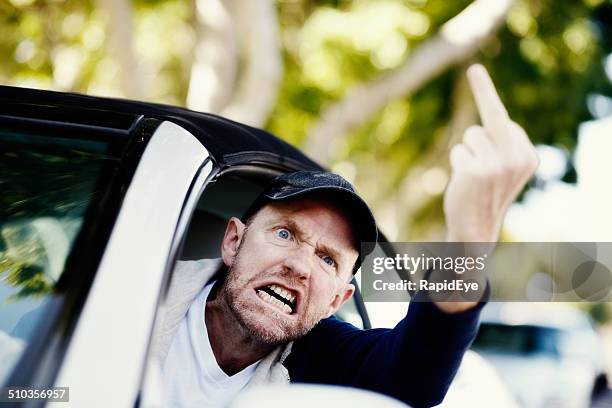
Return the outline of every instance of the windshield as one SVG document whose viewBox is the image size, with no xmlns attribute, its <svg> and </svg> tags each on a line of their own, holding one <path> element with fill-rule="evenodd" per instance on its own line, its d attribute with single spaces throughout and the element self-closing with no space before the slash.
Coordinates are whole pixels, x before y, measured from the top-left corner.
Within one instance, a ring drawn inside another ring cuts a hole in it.
<svg viewBox="0 0 612 408">
<path fill-rule="evenodd" d="M 103 142 L 63 138 L 53 138 L 4 130 L 0 129 L 0 362 L 0 384 L 4 383 L 32 339 L 37 335 L 38 324 L 45 315 L 46 300 L 55 294 L 55 286 L 64 271 L 66 261 L 82 228 L 85 215 L 100 187 L 99 180 L 102 173 L 111 166 L 115 166 L 118 160 L 109 154 L 109 145 Z"/>
</svg>

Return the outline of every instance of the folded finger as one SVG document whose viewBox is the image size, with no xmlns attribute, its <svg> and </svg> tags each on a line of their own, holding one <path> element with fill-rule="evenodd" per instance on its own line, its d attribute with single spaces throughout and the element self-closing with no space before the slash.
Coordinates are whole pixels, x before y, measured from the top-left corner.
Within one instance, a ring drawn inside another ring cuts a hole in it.
<svg viewBox="0 0 612 408">
<path fill-rule="evenodd" d="M 471 126 L 464 132 L 463 143 L 471 152 L 476 157 L 487 161 L 494 160 L 497 156 L 495 147 L 491 139 L 483 127 L 479 126 Z"/>
<path fill-rule="evenodd" d="M 465 145 L 461 144 L 457 144 L 451 149 L 449 158 L 452 169 L 464 169 L 470 166 L 474 158 L 473 154 L 470 151 Z"/>
</svg>

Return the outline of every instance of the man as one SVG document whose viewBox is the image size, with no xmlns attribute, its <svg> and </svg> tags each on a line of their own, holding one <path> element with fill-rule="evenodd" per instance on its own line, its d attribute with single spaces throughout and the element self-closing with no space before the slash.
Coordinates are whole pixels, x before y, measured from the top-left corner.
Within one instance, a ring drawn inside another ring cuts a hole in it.
<svg viewBox="0 0 612 408">
<path fill-rule="evenodd" d="M 224 406 L 245 387 L 263 383 L 312 382 L 338 384 L 365 388 L 391 395 L 415 407 L 436 405 L 442 400 L 465 351 L 475 336 L 480 305 L 476 302 L 414 302 L 407 315 L 394 329 L 361 330 L 331 317 L 353 294 L 354 288 L 350 281 L 359 257 L 360 242 L 376 241 L 376 227 L 368 207 L 355 193 L 351 185 L 337 175 L 321 172 L 298 172 L 279 177 L 255 202 L 243 217 L 230 219 L 221 245 L 222 259 L 178 263 L 165 303 L 161 310 L 152 353 L 162 369 L 166 406 Z M 473 66 L 468 74 L 483 124 L 466 130 L 463 142 L 451 151 L 452 176 L 445 194 L 444 208 L 447 220 L 449 241 L 495 242 L 506 210 L 537 167 L 537 156 L 524 131 L 509 118 L 484 67 Z"/>
</svg>

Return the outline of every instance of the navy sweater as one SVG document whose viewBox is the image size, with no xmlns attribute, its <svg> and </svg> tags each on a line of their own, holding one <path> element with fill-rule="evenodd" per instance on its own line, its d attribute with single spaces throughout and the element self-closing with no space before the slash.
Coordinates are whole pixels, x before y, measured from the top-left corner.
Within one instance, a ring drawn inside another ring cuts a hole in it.
<svg viewBox="0 0 612 408">
<path fill-rule="evenodd" d="M 394 397 L 414 407 L 428 407 L 436 405 L 442 401 L 466 351 L 477 333 L 479 313 L 485 303 L 465 312 L 453 314 L 443 312 L 432 302 L 412 302 L 406 316 L 392 329 L 378 329 L 362 330 L 332 317 L 322 321 L 308 334 L 294 343 L 291 353 L 285 361 L 292 382 L 323 383 L 364 388 Z"/>
</svg>

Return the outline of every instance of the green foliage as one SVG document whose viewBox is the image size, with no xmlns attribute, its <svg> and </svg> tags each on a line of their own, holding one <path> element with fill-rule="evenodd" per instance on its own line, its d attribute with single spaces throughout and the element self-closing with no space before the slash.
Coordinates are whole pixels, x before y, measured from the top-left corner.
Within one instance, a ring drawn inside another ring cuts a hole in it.
<svg viewBox="0 0 612 408">
<path fill-rule="evenodd" d="M 586 105 L 587 94 L 596 91 L 608 93 L 611 87 L 602 65 L 602 58 L 611 51 L 610 45 L 603 41 L 596 25 L 595 15 L 596 9 L 581 1 L 557 2 L 542 0 L 534 2 L 522 1 L 511 11 L 506 24 L 476 58 L 486 64 L 512 117 L 525 128 L 536 143 L 563 145 L 571 149 L 575 146 L 577 125 L 591 118 Z M 330 71 L 318 78 L 322 81 L 327 78 L 331 82 L 313 90 L 313 84 L 304 73 L 308 59 L 298 57 L 296 49 L 292 58 L 287 58 L 287 73 L 278 107 L 270 122 L 269 128 L 283 136 L 286 122 L 297 115 L 293 110 L 315 116 L 326 104 L 338 99 L 352 84 L 384 74 L 385 69 L 379 69 L 371 61 L 376 49 L 358 50 L 345 38 L 351 38 L 351 33 L 339 37 L 332 29 L 328 37 L 315 52 L 324 55 L 313 60 L 328 66 L 318 66 L 317 71 Z M 412 114 L 407 128 L 401 130 L 401 137 L 388 137 L 402 143 L 405 138 L 415 139 L 416 148 L 421 152 L 428 149 L 434 133 L 447 124 L 451 112 L 448 102 L 455 82 L 460 72 L 451 70 L 406 101 Z M 430 23 L 429 35 L 435 32 L 442 24 L 463 9 L 469 2 L 427 1 L 421 6 L 406 1 L 403 6 L 426 14 Z M 350 20 L 352 14 L 357 14 L 362 0 L 334 13 Z M 417 39 L 405 36 L 408 52 L 415 49 L 425 38 Z M 289 138 L 293 141 L 303 139 L 293 134 Z M 399 25 L 396 32 L 403 34 Z M 361 131 L 355 137 L 364 137 Z M 340 84 L 333 82 L 342 77 Z"/>
<path fill-rule="evenodd" d="M 603 324 L 609 321 L 612 316 L 612 312 L 608 303 L 600 302 L 595 302 L 591 303 L 583 303 L 579 305 L 580 309 L 581 309 L 588 313 L 594 321 L 598 324 Z"/>
<path fill-rule="evenodd" d="M 9 300 L 15 300 L 27 297 L 41 297 L 51 292 L 53 287 L 53 282 L 44 272 L 45 253 L 43 248 L 39 244 L 32 234 L 28 233 L 27 229 L 20 226 L 5 226 L 1 231 L 0 239 L 7 242 L 13 242 L 18 244 L 7 247 L 0 250 L 0 277 L 9 285 L 17 288 L 17 292 L 12 295 Z"/>
<path fill-rule="evenodd" d="M 79 229 L 85 213 L 96 196 L 96 184 L 103 169 L 113 167 L 117 160 L 105 154 L 106 145 L 96 142 L 55 139 L 55 144 L 45 143 L 47 139 L 21 133 L 0 132 L 0 140 L 3 150 L 0 154 L 0 238 L 0 281 L 16 289 L 11 300 L 27 297 L 40 297 L 51 292 L 69 249 L 63 247 L 64 241 L 69 248 Z"/>
<path fill-rule="evenodd" d="M 60 1 L 37 1 L 13 0 L 0 3 L 0 53 L 8 58 L 3 58 L 0 64 L 0 80 L 5 83 L 20 83 L 25 85 L 51 87 L 54 73 L 53 64 L 54 59 L 70 57 L 83 68 L 75 80 L 72 89 L 78 89 L 86 84 L 91 65 L 98 61 L 103 44 L 99 36 L 104 34 L 95 23 L 96 18 L 91 1 L 70 0 Z"/>
<path fill-rule="evenodd" d="M 278 1 L 284 47 L 285 73 L 278 102 L 266 127 L 299 146 L 324 107 L 342 97 L 351 86 L 374 78 L 395 68 L 446 22 L 466 7 L 471 1 L 417 0 L 320 0 Z M 585 102 L 588 94 L 595 91 L 612 96 L 612 89 L 600 61 L 612 48 L 609 31 L 611 15 L 609 2 L 595 0 L 555 2 L 551 0 L 522 1 L 511 12 L 505 25 L 476 58 L 487 65 L 513 118 L 525 127 L 535 142 L 567 146 L 570 150 L 575 145 L 577 124 L 591 118 Z M 0 62 L 0 79 L 3 83 L 49 87 L 95 93 L 109 88 L 109 83 L 117 68 L 109 58 L 105 45 L 106 18 L 93 1 L 12 0 L 0 3 L 0 52 L 7 57 Z M 138 0 L 133 3 L 135 10 L 135 44 L 142 62 L 155 68 L 150 74 L 156 83 L 149 96 L 156 101 L 183 104 L 186 94 L 194 33 L 194 3 L 168 0 Z M 382 138 L 395 142 L 372 149 L 370 135 L 358 130 L 353 137 L 361 140 L 338 152 L 338 158 L 352 155 L 350 148 L 375 150 L 407 148 L 406 161 L 412 161 L 414 148 L 420 154 L 431 148 L 432 136 L 446 125 L 451 113 L 448 101 L 460 72 L 454 69 L 404 101 L 411 116 L 405 126 Z M 66 74 L 61 61 L 73 65 L 76 72 Z M 302 33 L 301 41 L 295 41 L 296 33 Z M 380 121 L 383 116 L 379 115 L 372 122 Z"/>
<path fill-rule="evenodd" d="M 610 51 L 597 41 L 597 32 L 591 18 L 593 10 L 580 1 L 563 2 L 540 1 L 536 2 L 523 2 L 511 13 L 506 26 L 498 35 L 498 48 L 486 61 L 512 117 L 525 127 L 531 138 L 537 143 L 564 145 L 571 150 L 575 145 L 578 124 L 591 118 L 586 105 L 587 95 L 595 90 L 592 85 L 596 82 L 607 82 L 601 61 Z"/>
<path fill-rule="evenodd" d="M 303 146 L 308 133 L 327 106 L 341 99 L 350 88 L 391 72 L 407 60 L 450 19 L 470 4 L 470 0 L 278 0 L 284 70 L 278 101 L 265 127 L 296 146 Z M 489 69 L 499 92 L 513 119 L 523 126 L 534 142 L 562 146 L 572 151 L 576 144 L 578 124 L 591 118 L 586 99 L 594 93 L 612 96 L 612 86 L 601 61 L 612 51 L 612 3 L 608 0 L 519 0 L 495 36 L 471 60 L 483 62 Z M 400 205 L 415 204 L 396 238 L 422 238 L 443 223 L 441 192 L 416 197 L 402 185 L 407 175 L 423 164 L 423 157 L 439 157 L 434 165 L 445 168 L 446 153 L 440 143 L 449 134 L 449 123 L 458 108 L 451 104 L 464 67 L 452 67 L 413 94 L 392 102 L 341 142 L 330 146 L 335 163 L 354 171 L 356 185 L 376 209 L 386 203 L 396 190 L 404 201 Z M 116 79 L 118 67 L 108 51 L 107 18 L 95 2 L 88 0 L 12 0 L 0 2 L 0 54 L 0 83 L 100 94 L 118 93 Z M 181 105 L 185 102 L 196 38 L 195 0 L 134 0 L 134 47 L 146 74 L 148 100 Z M 12 273 L 22 277 L 29 273 L 33 283 L 38 275 L 24 266 L 12 266 Z M 565 180 L 575 178 L 574 170 L 569 165 Z"/>
<path fill-rule="evenodd" d="M 593 93 L 612 95 L 610 81 L 604 71 L 602 61 L 611 51 L 612 6 L 607 2 L 593 0 L 558 2 L 547 0 L 530 1 L 521 0 L 510 12 L 505 23 L 491 40 L 483 46 L 473 59 L 486 65 L 511 116 L 526 129 L 534 143 L 562 146 L 571 151 L 576 146 L 578 124 L 592 118 L 587 106 L 587 97 Z M 300 46 L 285 40 L 286 74 L 277 106 L 268 124 L 269 129 L 299 146 L 326 106 L 343 97 L 352 85 L 383 75 L 404 61 L 448 20 L 465 8 L 469 1 L 363 1 L 343 2 L 334 8 L 327 3 L 301 2 L 303 19 L 282 21 L 285 32 L 300 31 L 304 37 Z M 400 187 L 404 179 L 424 157 L 439 150 L 439 161 L 444 167 L 447 153 L 438 143 L 448 130 L 449 122 L 456 108 L 450 102 L 463 70 L 456 67 L 447 71 L 407 98 L 394 102 L 395 110 L 404 112 L 404 118 L 393 118 L 394 126 L 381 126 L 390 115 L 386 108 L 337 146 L 330 145 L 337 162 L 353 162 L 357 170 L 355 181 L 375 208 Z M 441 196 L 433 196 L 424 200 L 421 208 L 410 214 L 399 238 L 426 239 L 421 232 L 430 230 L 426 224 L 437 225 L 442 223 Z M 379 51 L 396 36 L 402 36 L 405 47 L 401 58 L 390 65 L 380 64 Z M 421 15 L 428 24 L 422 35 L 411 34 L 403 22 L 412 17 L 418 22 Z M 568 181 L 575 180 L 575 172 L 570 164 L 564 178 Z M 284 8 L 295 8 L 295 2 L 279 2 L 282 17 Z M 377 180 L 376 186 L 371 189 L 367 186 L 371 177 Z M 376 33 L 384 33 L 382 42 L 375 41 Z M 368 40 L 365 31 L 375 39 Z M 401 13 L 402 19 L 392 18 Z"/>
</svg>

